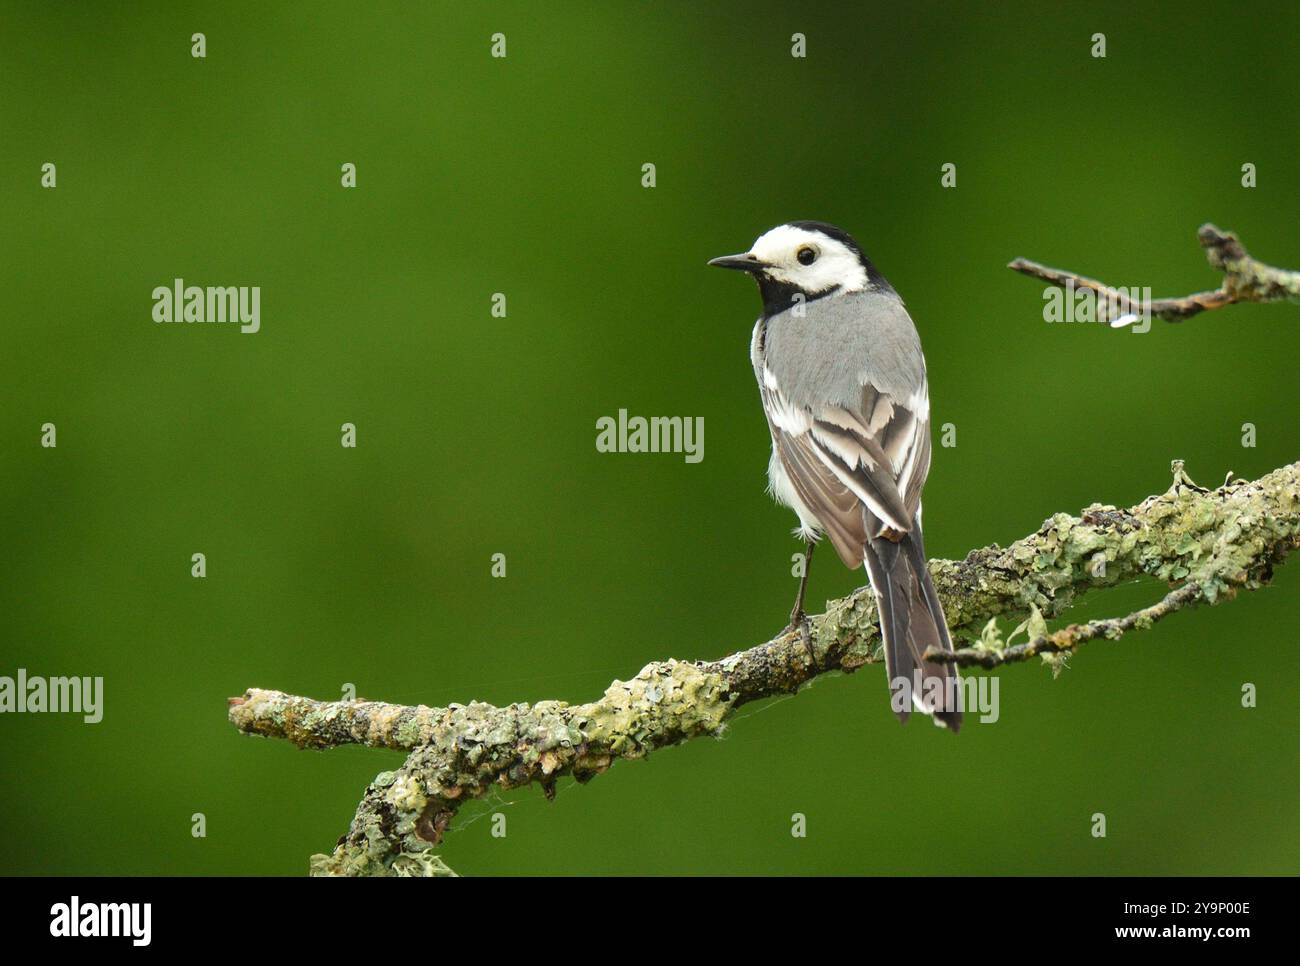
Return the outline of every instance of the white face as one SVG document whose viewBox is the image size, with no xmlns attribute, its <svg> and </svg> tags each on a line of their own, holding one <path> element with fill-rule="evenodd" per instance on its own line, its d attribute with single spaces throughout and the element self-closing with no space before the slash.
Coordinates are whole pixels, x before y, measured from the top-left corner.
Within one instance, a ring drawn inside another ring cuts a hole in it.
<svg viewBox="0 0 1300 966">
<path fill-rule="evenodd" d="M 755 241 L 750 253 L 771 266 L 763 273 L 778 281 L 794 285 L 809 294 L 817 294 L 836 286 L 846 291 L 863 290 L 868 284 L 867 273 L 854 251 L 841 242 L 817 231 L 783 225 L 770 230 Z"/>
</svg>

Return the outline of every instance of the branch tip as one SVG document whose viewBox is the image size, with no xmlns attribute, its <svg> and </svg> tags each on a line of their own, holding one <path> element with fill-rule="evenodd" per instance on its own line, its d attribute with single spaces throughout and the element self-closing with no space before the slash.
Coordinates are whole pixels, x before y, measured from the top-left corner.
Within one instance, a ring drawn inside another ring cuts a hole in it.
<svg viewBox="0 0 1300 966">
<path fill-rule="evenodd" d="M 1211 266 L 1225 276 L 1218 289 L 1184 296 L 1152 299 L 1146 307 L 1133 302 L 1127 292 L 1074 272 L 1053 268 L 1022 258 L 1013 259 L 1007 266 L 1013 270 L 1056 286 L 1091 292 L 1126 313 L 1135 308 L 1142 309 L 1151 316 L 1170 322 L 1180 322 L 1205 311 L 1243 302 L 1261 303 L 1300 299 L 1300 271 L 1275 268 L 1252 258 L 1234 233 L 1223 230 L 1211 223 L 1205 223 L 1197 230 L 1197 237 Z"/>
</svg>

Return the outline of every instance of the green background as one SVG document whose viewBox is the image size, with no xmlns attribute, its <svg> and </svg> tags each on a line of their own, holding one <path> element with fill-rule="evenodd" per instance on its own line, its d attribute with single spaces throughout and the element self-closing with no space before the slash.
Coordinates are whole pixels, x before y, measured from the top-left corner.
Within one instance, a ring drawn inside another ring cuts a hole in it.
<svg viewBox="0 0 1300 966">
<path fill-rule="evenodd" d="M 713 658 L 764 639 L 783 625 L 793 595 L 791 517 L 763 493 L 769 443 L 746 353 L 759 298 L 747 280 L 703 266 L 784 220 L 822 218 L 851 230 L 907 300 L 927 350 L 935 425 L 955 423 L 958 446 L 936 449 L 926 500 L 927 550 L 945 558 L 1032 532 L 1046 516 L 1097 501 L 1128 505 L 1165 488 L 1175 456 L 1200 483 L 1259 474 L 1300 457 L 1295 390 L 1300 306 L 1238 306 L 1141 334 L 1042 321 L 1041 286 L 1003 267 L 1018 254 L 1168 296 L 1217 286 L 1194 238 L 1204 220 L 1239 232 L 1252 253 L 1275 264 L 1300 265 L 1295 5 L 1093 6 L 749 3 L 25 4 L 0 6 L 0 614 L 0 673 L 104 675 L 106 719 L 93 727 L 68 714 L 0 717 L 2 872 L 304 874 L 309 854 L 333 847 L 368 781 L 402 755 L 357 747 L 312 754 L 234 733 L 224 699 L 254 685 L 333 699 L 348 681 L 365 697 L 403 702 L 589 700 L 654 658 Z M 1001 722 L 952 735 L 892 719 L 879 666 L 741 712 L 724 741 L 694 741 L 545 800 L 534 787 L 465 807 L 442 852 L 460 873 L 1296 873 L 1299 832 L 1295 654 L 1300 568 L 1291 563 L 1269 589 L 1079 653 L 1059 681 L 1035 664 L 1001 674 Z M 261 285 L 262 331 L 152 323 L 151 290 L 179 276 L 196 285 Z M 597 453 L 594 421 L 617 412 L 705 417 L 705 459 Z M 1162 587 L 1137 582 L 1090 598 L 1071 617 L 1118 615 L 1157 598 Z M 865 582 L 826 552 L 812 574 L 814 605 Z M 491 293 L 508 295 L 508 319 L 489 316 Z M 357 164 L 358 188 L 340 188 L 340 164 Z M 1239 706 L 1244 681 L 1259 686 L 1258 709 Z M 43 162 L 58 164 L 58 188 L 39 187 Z M 507 34 L 508 58 L 488 56 L 493 32 Z M 340 424 L 358 425 L 357 449 L 340 447 Z M 942 163 L 957 163 L 958 187 L 939 187 Z M 192 32 L 207 34 L 207 59 L 190 57 Z M 793 32 L 807 34 L 807 59 L 789 56 Z M 57 423 L 57 449 L 39 447 L 45 421 Z M 1240 186 L 1242 163 L 1258 165 L 1258 188 Z M 189 576 L 196 551 L 208 555 L 207 579 Z M 489 577 L 495 552 L 507 554 L 508 577 Z M 640 187 L 644 162 L 657 164 L 657 188 Z M 1089 834 L 1096 811 L 1108 815 L 1108 838 Z M 807 838 L 790 836 L 792 813 L 807 815 Z M 207 815 L 207 838 L 190 836 L 194 812 Z M 495 810 L 509 820 L 505 839 L 490 835 Z M 1088 54 L 1100 30 L 1109 56 Z"/>
</svg>

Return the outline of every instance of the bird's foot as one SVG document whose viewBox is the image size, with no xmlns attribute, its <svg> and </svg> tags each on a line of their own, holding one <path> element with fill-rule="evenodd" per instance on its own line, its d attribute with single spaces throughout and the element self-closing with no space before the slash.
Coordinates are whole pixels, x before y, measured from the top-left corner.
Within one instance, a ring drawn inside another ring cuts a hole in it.
<svg viewBox="0 0 1300 966">
<path fill-rule="evenodd" d="M 784 636 L 797 630 L 808 654 L 810 662 L 814 668 L 818 668 L 818 664 L 811 638 L 811 622 L 807 614 L 800 609 L 796 609 L 790 616 L 790 622 L 779 636 Z"/>
</svg>

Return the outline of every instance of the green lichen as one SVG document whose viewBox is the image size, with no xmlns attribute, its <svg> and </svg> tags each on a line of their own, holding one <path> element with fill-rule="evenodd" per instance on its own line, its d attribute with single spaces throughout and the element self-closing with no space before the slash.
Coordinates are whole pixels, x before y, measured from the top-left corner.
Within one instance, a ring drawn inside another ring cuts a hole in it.
<svg viewBox="0 0 1300 966">
<path fill-rule="evenodd" d="M 574 709 L 572 717 L 577 739 L 590 745 L 606 748 L 615 756 L 632 759 L 643 757 L 655 748 L 699 735 L 720 733 L 734 702 L 723 677 L 691 663 L 669 660 L 648 665 L 629 682 L 614 681 L 599 701 Z"/>
</svg>

